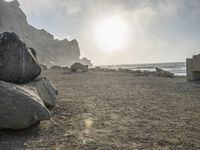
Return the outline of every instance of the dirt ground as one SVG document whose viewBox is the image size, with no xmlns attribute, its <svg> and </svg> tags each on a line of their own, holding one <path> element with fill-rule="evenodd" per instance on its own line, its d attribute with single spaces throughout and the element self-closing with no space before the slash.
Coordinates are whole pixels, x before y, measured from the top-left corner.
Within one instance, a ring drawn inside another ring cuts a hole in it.
<svg viewBox="0 0 200 150">
<path fill-rule="evenodd" d="M 42 74 L 52 80 L 59 92 L 59 98 L 56 106 L 52 111 L 52 118 L 48 121 L 44 121 L 37 125 L 27 129 L 19 131 L 14 131 L 6 130 L 0 131 L 0 149 L 12 149 L 16 150 L 27 149 L 48 150 L 52 149 L 59 150 L 135 150 L 137 149 L 142 150 L 196 150 L 200 149 L 200 82 L 187 82 L 185 78 L 177 78 L 139 77 L 134 77 L 131 73 L 101 72 L 75 73 L 66 73 L 60 70 L 45 70 Z"/>
</svg>

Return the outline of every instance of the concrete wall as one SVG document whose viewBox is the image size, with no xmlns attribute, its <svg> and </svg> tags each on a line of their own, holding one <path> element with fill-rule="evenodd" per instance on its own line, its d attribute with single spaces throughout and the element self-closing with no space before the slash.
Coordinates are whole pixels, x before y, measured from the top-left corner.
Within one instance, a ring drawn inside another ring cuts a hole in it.
<svg viewBox="0 0 200 150">
<path fill-rule="evenodd" d="M 200 55 L 197 55 L 193 56 L 193 70 L 196 71 L 200 71 Z"/>
<path fill-rule="evenodd" d="M 194 57 L 186 60 L 187 76 L 187 80 L 189 81 L 200 80 L 200 55 L 194 55 L 196 56 L 192 56 Z"/>
</svg>

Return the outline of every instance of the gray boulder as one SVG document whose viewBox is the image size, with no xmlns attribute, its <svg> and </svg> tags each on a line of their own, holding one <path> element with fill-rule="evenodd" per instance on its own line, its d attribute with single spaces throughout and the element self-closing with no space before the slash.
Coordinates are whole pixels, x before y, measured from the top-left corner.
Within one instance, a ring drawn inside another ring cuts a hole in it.
<svg viewBox="0 0 200 150">
<path fill-rule="evenodd" d="M 14 83 L 19 83 L 19 84 L 28 82 L 34 79 L 40 75 L 41 71 L 40 65 L 38 63 L 36 59 L 36 53 L 34 49 L 32 48 L 28 49 L 25 44 L 21 41 L 15 33 L 12 33 L 7 32 L 0 34 L 0 80 L 6 81 Z"/>
<path fill-rule="evenodd" d="M 71 67 L 71 71 L 74 72 L 88 72 L 88 65 L 84 65 L 80 63 L 74 63 Z"/>
<path fill-rule="evenodd" d="M 45 78 L 40 78 L 36 79 L 32 82 L 26 84 L 23 86 L 30 88 L 28 89 L 34 88 L 32 89 L 36 89 L 37 92 L 41 99 L 44 103 L 46 107 L 50 109 L 54 107 L 56 105 L 57 95 L 58 97 L 58 92 L 53 85 L 50 80 L 49 80 L 44 77 Z"/>
<path fill-rule="evenodd" d="M 0 96 L 1 94 L 0 103 L 0 129 L 23 129 L 31 126 L 43 120 L 49 120 L 50 118 L 50 114 L 48 110 L 43 103 L 43 102 L 40 97 L 36 94 L 36 89 L 29 89 L 22 86 L 18 86 L 18 85 L 2 81 L 0 81 Z"/>
<path fill-rule="evenodd" d="M 175 78 L 176 77 L 175 74 L 172 73 L 168 71 L 163 70 L 157 67 L 156 68 L 156 75 L 162 77 Z"/>
</svg>

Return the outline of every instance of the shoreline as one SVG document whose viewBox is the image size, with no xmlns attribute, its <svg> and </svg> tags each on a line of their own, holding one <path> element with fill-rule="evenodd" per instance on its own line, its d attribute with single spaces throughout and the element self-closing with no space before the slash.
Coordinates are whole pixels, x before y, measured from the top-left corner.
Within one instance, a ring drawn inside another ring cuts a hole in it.
<svg viewBox="0 0 200 150">
<path fill-rule="evenodd" d="M 129 69 L 135 71 L 139 70 L 142 71 L 156 71 L 156 67 L 160 68 L 167 71 L 174 73 L 176 75 L 182 76 L 186 76 L 186 63 L 184 62 L 167 62 L 163 63 L 151 63 L 135 64 L 129 64 L 113 65 L 104 65 L 94 66 L 93 68 L 97 67 L 113 69 L 120 69 L 118 68 Z"/>
</svg>

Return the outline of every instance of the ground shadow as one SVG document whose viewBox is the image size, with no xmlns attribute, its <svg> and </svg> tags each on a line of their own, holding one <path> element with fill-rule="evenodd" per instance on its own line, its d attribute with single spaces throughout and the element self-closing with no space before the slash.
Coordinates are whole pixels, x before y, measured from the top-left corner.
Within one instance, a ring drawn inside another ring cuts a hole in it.
<svg viewBox="0 0 200 150">
<path fill-rule="evenodd" d="M 11 150 L 13 149 L 18 150 L 22 150 L 27 148 L 25 147 L 24 143 L 33 137 L 35 137 L 40 131 L 41 130 L 38 125 L 34 125 L 36 126 L 33 126 L 29 128 L 21 130 L 0 130 L 0 149 L 5 150 Z"/>
</svg>

